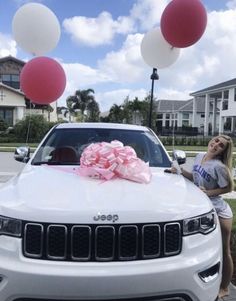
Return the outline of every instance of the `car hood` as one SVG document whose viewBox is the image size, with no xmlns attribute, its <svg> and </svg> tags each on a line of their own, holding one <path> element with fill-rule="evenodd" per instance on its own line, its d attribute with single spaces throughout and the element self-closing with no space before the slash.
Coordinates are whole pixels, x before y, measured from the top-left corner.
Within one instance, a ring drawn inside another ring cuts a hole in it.
<svg viewBox="0 0 236 301">
<path fill-rule="evenodd" d="M 207 212 L 212 209 L 211 203 L 206 195 L 193 184 L 181 175 L 170 174 L 164 173 L 164 170 L 160 168 L 152 168 L 152 181 L 148 184 L 141 184 L 118 178 L 112 180 L 106 181 L 84 177 L 71 173 L 72 167 L 68 167 L 62 170 L 49 166 L 34 166 L 27 164 L 23 171 L 0 188 L 0 215 L 16 218 L 24 220 L 59 223 L 95 223 L 93 222 L 111 223 L 111 216 L 116 216 L 115 220 L 121 223 L 132 223 L 172 221 L 199 215 Z"/>
</svg>

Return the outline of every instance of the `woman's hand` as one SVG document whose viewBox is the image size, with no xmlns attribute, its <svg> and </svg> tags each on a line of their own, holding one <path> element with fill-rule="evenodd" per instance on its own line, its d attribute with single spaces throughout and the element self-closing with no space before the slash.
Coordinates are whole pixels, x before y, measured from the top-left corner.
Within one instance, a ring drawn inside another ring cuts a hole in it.
<svg viewBox="0 0 236 301">
<path fill-rule="evenodd" d="M 171 165 L 171 170 L 170 168 L 171 173 L 176 174 L 178 174 L 178 171 L 176 167 L 172 166 Z"/>
</svg>

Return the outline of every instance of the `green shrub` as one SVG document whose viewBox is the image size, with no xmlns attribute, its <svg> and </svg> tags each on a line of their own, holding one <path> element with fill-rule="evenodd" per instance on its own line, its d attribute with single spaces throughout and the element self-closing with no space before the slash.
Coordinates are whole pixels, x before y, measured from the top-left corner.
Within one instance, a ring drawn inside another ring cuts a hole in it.
<svg viewBox="0 0 236 301">
<path fill-rule="evenodd" d="M 175 136 L 174 139 L 174 145 L 187 146 L 207 146 L 211 138 L 212 137 L 204 137 L 200 136 L 196 137 L 180 136 Z M 165 146 L 168 146 L 173 145 L 173 137 L 171 136 L 161 136 L 160 138 L 162 142 Z"/>
<path fill-rule="evenodd" d="M 8 124 L 2 119 L 0 119 L 0 132 L 4 132 L 8 127 Z"/>
<path fill-rule="evenodd" d="M 17 141 L 15 135 L 13 134 L 1 134 L 0 137 L 0 143 L 13 143 Z M 21 142 L 20 140 L 19 142 Z"/>
<path fill-rule="evenodd" d="M 14 131 L 17 141 L 22 142 L 20 141 L 31 142 L 39 142 L 50 128 L 50 123 L 46 121 L 42 115 L 30 115 L 32 116 L 27 116 L 22 120 L 17 123 L 14 127 Z"/>
</svg>

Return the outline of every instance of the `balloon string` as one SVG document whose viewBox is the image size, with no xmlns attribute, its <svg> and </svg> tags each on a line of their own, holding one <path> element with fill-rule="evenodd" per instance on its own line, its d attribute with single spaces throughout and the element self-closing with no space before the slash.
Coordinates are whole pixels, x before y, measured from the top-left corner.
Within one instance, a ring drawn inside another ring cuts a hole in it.
<svg viewBox="0 0 236 301">
<path fill-rule="evenodd" d="M 28 145 L 29 135 L 30 130 L 31 118 L 31 102 L 28 104 L 30 105 L 29 110 L 29 119 L 27 131 L 26 140 L 26 145 Z"/>
</svg>

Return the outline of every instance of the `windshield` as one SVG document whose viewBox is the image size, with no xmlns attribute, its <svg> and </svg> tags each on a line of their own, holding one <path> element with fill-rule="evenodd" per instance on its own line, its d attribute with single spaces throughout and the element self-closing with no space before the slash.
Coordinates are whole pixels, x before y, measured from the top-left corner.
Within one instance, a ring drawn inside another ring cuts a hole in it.
<svg viewBox="0 0 236 301">
<path fill-rule="evenodd" d="M 47 164 L 58 165 L 80 165 L 80 157 L 85 147 L 92 143 L 101 142 L 110 142 L 114 140 L 117 140 L 121 142 L 126 146 L 127 145 L 131 146 L 136 152 L 137 156 L 145 162 L 149 162 L 149 166 L 158 167 L 170 167 L 171 165 L 170 161 L 158 139 L 150 131 L 110 129 L 83 128 L 63 129 L 59 129 L 55 128 L 50 134 L 37 152 L 32 162 L 33 165 Z"/>
</svg>

